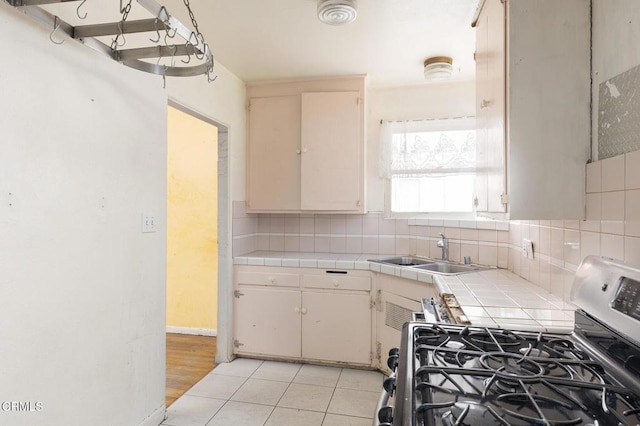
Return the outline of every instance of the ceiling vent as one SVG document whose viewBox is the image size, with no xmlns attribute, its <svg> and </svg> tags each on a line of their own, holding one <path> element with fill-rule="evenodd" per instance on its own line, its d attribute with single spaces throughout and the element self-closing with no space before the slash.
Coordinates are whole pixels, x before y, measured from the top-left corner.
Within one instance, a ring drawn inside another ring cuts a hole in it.
<svg viewBox="0 0 640 426">
<path fill-rule="evenodd" d="M 344 25 L 356 19 L 357 15 L 357 7 L 356 0 L 318 0 L 317 10 L 317 14 L 320 21 L 326 24 L 333 25 Z"/>
</svg>

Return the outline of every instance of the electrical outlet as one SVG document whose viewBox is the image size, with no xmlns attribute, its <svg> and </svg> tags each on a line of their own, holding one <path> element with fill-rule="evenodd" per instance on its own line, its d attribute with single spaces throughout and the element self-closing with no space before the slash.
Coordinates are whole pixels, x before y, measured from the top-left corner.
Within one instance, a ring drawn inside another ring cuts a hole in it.
<svg viewBox="0 0 640 426">
<path fill-rule="evenodd" d="M 534 259 L 533 244 L 531 240 L 527 239 L 523 239 L 522 242 L 522 256 L 527 258 L 530 259 Z"/>
<path fill-rule="evenodd" d="M 141 229 L 142 233 L 151 233 L 156 232 L 156 230 L 155 215 L 150 213 L 143 213 L 142 216 L 142 227 Z"/>
</svg>

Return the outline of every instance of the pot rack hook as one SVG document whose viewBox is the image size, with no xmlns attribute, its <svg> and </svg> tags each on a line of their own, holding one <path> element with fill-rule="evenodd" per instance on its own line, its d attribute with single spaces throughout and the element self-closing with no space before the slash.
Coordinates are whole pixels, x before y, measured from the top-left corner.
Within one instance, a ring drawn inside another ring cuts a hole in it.
<svg viewBox="0 0 640 426">
<path fill-rule="evenodd" d="M 118 23 L 118 27 L 120 32 L 120 37 L 122 37 L 122 44 L 117 43 L 117 46 L 120 47 L 124 46 L 126 43 L 126 38 L 123 31 L 124 22 L 122 21 Z M 118 39 L 119 38 L 116 38 L 116 43 Z"/>
<path fill-rule="evenodd" d="M 212 56 L 210 59 L 210 62 L 207 70 L 206 73 L 208 83 L 211 83 L 215 81 L 218 77 L 218 75 L 215 75 L 212 79 L 211 75 L 213 74 L 214 62 L 214 60 Z"/>
<path fill-rule="evenodd" d="M 118 24 L 119 33 L 115 35 L 117 36 L 116 37 L 112 39 L 111 46 L 110 46 L 113 51 L 117 50 L 118 47 L 123 47 L 126 43 L 126 39 L 124 35 L 123 29 L 124 21 L 119 21 Z M 119 41 L 120 37 L 122 37 L 123 41 L 121 45 Z"/>
<path fill-rule="evenodd" d="M 172 54 L 171 63 L 171 67 L 174 67 L 174 63 L 175 57 L 176 54 L 178 49 L 177 45 L 174 44 L 172 47 Z"/>
<path fill-rule="evenodd" d="M 202 60 L 204 59 L 206 55 L 205 50 L 206 52 L 206 45 L 204 41 L 204 38 L 205 37 L 196 35 L 196 40 L 197 44 L 202 43 L 202 44 L 204 47 L 203 51 L 199 54 L 197 48 L 195 54 L 195 55 L 198 60 Z M 191 35 L 190 37 L 189 41 L 191 39 Z"/>
<path fill-rule="evenodd" d="M 191 54 L 189 51 L 189 46 L 191 45 L 188 41 L 185 46 L 186 48 L 187 54 L 187 58 L 189 58 L 185 61 L 186 60 L 181 60 L 181 62 L 185 64 L 189 64 L 191 61 Z"/>
<path fill-rule="evenodd" d="M 158 19 L 164 22 L 168 21 L 170 16 L 165 6 L 161 6 L 157 16 L 155 17 Z M 164 12 L 165 17 L 163 20 L 162 15 Z"/>
<path fill-rule="evenodd" d="M 76 11 L 78 18 L 82 19 L 83 20 L 87 18 L 88 14 L 86 11 L 84 14 L 84 16 L 80 15 L 80 10 L 87 0 L 82 0 L 82 1 L 78 7 L 77 7 Z"/>
<path fill-rule="evenodd" d="M 155 39 L 149 38 L 150 41 L 154 43 L 158 43 L 159 42 L 161 38 L 159 30 L 157 26 L 158 20 L 158 18 L 157 17 L 154 21 L 154 27 L 157 35 L 157 39 Z"/>
<path fill-rule="evenodd" d="M 64 44 L 64 40 L 60 41 L 61 42 L 56 42 L 53 38 L 54 33 L 60 28 L 61 24 L 62 23 L 58 23 L 58 18 L 56 15 L 54 18 L 54 28 L 52 32 L 50 33 L 49 37 L 51 41 L 52 42 L 57 45 L 61 45 Z"/>
<path fill-rule="evenodd" d="M 175 38 L 175 37 L 177 33 L 177 28 L 175 29 L 173 29 L 173 33 L 174 34 L 170 35 L 171 30 L 168 28 L 167 27 L 164 38 L 164 42 L 166 46 L 169 46 L 167 39 L 167 38 L 171 38 L 171 39 Z"/>
<path fill-rule="evenodd" d="M 189 46 L 193 47 L 194 54 L 195 54 L 197 58 L 197 50 L 191 41 L 191 40 L 195 35 L 196 41 L 197 43 L 198 39 L 198 38 L 196 34 L 192 31 L 190 35 L 188 40 L 186 42 L 185 46 L 187 51 L 188 59 L 189 60 L 181 60 L 181 62 L 185 64 L 189 64 L 191 61 L 191 53 L 189 50 Z"/>
</svg>

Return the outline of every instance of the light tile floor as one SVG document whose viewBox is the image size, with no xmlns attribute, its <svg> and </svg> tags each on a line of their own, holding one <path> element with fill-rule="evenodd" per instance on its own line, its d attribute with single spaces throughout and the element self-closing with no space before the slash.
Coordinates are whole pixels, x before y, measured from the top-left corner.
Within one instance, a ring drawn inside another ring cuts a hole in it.
<svg viewBox="0 0 640 426">
<path fill-rule="evenodd" d="M 350 426 L 371 426 L 376 404 L 382 388 L 383 375 L 379 372 L 352 369 L 239 358 L 230 363 L 221 364 L 169 407 L 167 411 L 167 419 L 161 424 L 167 426 Z"/>
</svg>

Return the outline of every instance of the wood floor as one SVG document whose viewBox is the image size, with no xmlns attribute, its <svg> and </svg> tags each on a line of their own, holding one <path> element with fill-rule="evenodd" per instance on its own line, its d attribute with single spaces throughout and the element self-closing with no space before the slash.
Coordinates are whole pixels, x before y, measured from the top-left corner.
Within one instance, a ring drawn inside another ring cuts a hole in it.
<svg viewBox="0 0 640 426">
<path fill-rule="evenodd" d="M 166 405 L 167 407 L 180 397 L 191 387 L 206 375 L 215 367 L 216 337 L 199 336 L 167 333 L 166 338 Z"/>
</svg>

